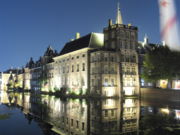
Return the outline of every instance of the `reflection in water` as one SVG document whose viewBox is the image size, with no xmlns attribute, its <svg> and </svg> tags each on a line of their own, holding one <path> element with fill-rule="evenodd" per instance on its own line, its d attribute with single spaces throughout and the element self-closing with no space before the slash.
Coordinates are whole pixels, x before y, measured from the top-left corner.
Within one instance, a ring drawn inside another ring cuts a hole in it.
<svg viewBox="0 0 180 135">
<path fill-rule="evenodd" d="M 53 131 L 59 134 L 66 135 L 106 135 L 129 134 L 138 135 L 139 122 L 140 106 L 138 98 L 116 99 L 95 100 L 73 99 L 62 100 L 53 96 L 42 95 L 40 96 L 31 95 L 28 93 L 3 93 L 0 98 L 0 102 L 4 104 L 8 104 L 10 106 L 15 106 L 20 107 L 25 116 L 28 120 L 28 123 L 31 124 L 32 119 L 41 120 L 50 125 L 45 127 L 43 126 L 41 121 L 41 127 L 46 130 L 46 134 L 50 135 L 49 130 Z"/>
</svg>

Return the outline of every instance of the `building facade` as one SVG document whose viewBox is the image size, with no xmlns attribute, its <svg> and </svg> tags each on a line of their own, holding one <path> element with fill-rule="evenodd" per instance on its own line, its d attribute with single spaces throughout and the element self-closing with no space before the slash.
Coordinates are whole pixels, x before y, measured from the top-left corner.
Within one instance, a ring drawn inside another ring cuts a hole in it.
<svg viewBox="0 0 180 135">
<path fill-rule="evenodd" d="M 133 26 L 130 24 L 127 25 L 123 24 L 121 13 L 118 6 L 117 13 L 116 24 L 112 24 L 112 20 L 109 20 L 108 26 L 104 28 L 103 33 L 91 33 L 87 35 L 80 37 L 79 33 L 76 34 L 76 39 L 69 41 L 71 42 L 66 43 L 62 50 L 58 53 L 49 46 L 42 57 L 37 61 L 35 61 L 31 58 L 24 69 L 21 77 L 23 77 L 22 82 L 24 89 L 36 91 L 53 92 L 59 91 L 63 89 L 65 90 L 66 94 L 79 94 L 81 95 L 90 94 L 94 96 L 115 97 L 115 96 L 119 97 L 123 95 L 127 96 L 138 95 L 139 93 L 139 75 L 137 45 L 138 47 L 138 28 Z"/>
</svg>

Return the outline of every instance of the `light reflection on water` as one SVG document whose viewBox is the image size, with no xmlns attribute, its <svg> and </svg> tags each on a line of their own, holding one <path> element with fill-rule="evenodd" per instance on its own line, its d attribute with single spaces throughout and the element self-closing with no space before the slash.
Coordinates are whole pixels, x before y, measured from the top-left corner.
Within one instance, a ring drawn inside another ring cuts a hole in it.
<svg viewBox="0 0 180 135">
<path fill-rule="evenodd" d="M 22 135 L 26 134 L 31 135 L 54 135 L 55 133 L 65 135 L 100 135 L 105 134 L 110 135 L 114 135 L 122 133 L 126 134 L 137 135 L 139 134 L 140 105 L 140 100 L 136 97 L 120 99 L 93 100 L 77 99 L 66 99 L 62 100 L 53 96 L 44 95 L 38 96 L 31 95 L 30 93 L 9 93 L 9 94 L 1 92 L 0 101 L 1 105 L 0 106 L 0 112 L 3 112 L 5 114 L 11 113 L 12 115 L 8 119 L 4 120 L 0 120 L 0 131 L 4 131 L 4 135 L 12 135 L 11 130 L 15 134 Z M 144 105 L 141 109 L 141 116 L 150 113 L 166 113 L 170 115 L 174 112 L 176 118 L 180 119 L 180 111 L 167 108 L 163 108 L 151 107 Z"/>
</svg>

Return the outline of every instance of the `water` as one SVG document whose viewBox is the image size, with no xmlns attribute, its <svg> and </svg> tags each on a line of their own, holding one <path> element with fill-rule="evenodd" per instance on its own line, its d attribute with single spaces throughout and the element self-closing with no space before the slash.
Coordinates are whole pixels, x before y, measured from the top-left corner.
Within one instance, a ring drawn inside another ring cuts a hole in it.
<svg viewBox="0 0 180 135">
<path fill-rule="evenodd" d="M 140 104 L 140 100 L 136 97 L 121 99 L 92 100 L 68 99 L 61 99 L 54 96 L 50 96 L 44 95 L 38 96 L 32 95 L 29 93 L 9 93 L 9 94 L 1 92 L 0 101 L 0 134 L 5 135 L 55 135 L 57 134 L 68 135 L 116 135 L 123 134 L 136 135 L 140 134 L 139 126 L 140 124 L 140 118 L 148 114 L 165 114 L 173 116 L 176 120 L 180 119 L 180 108 L 179 103 L 175 104 L 168 103 L 164 104 L 153 104 L 154 100 L 145 101 L 141 101 L 141 107 Z"/>
</svg>

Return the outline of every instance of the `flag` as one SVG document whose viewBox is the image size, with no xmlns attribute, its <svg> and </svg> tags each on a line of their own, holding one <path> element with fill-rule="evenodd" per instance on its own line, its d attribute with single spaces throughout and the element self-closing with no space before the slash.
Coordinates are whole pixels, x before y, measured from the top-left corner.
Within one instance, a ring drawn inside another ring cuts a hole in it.
<svg viewBox="0 0 180 135">
<path fill-rule="evenodd" d="M 173 50 L 180 51 L 180 38 L 178 22 L 176 14 L 176 12 L 174 0 L 159 0 L 160 17 L 160 22 L 161 34 L 161 38 L 164 42 L 165 40 L 166 45 L 168 45 L 171 50 Z"/>
</svg>

